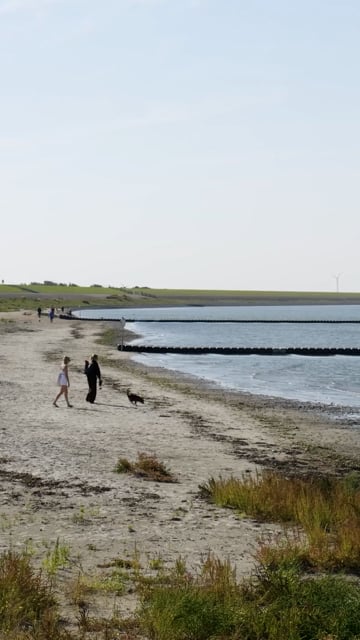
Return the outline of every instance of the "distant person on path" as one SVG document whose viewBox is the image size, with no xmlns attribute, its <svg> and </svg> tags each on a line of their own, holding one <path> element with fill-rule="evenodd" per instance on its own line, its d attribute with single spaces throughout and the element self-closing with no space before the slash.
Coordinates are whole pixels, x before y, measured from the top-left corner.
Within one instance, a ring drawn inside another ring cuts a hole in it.
<svg viewBox="0 0 360 640">
<path fill-rule="evenodd" d="M 41 307 L 38 307 L 37 311 L 39 322 L 41 319 L 42 310 Z"/>
<path fill-rule="evenodd" d="M 70 383 L 68 369 L 68 365 L 71 359 L 67 356 L 64 356 L 57 382 L 60 387 L 60 390 L 52 404 L 56 407 L 58 407 L 57 402 L 61 395 L 64 395 L 67 405 L 70 409 L 73 405 L 70 404 L 68 397 L 68 388 L 70 387 Z"/>
<path fill-rule="evenodd" d="M 50 322 L 54 322 L 53 321 L 55 314 L 55 309 L 53 306 L 50 310 L 49 314 Z"/>
<path fill-rule="evenodd" d="M 103 386 L 102 385 L 102 381 L 100 368 L 98 362 L 98 356 L 95 354 L 93 354 L 90 359 L 90 364 L 88 360 L 85 360 L 85 364 L 84 373 L 86 374 L 88 382 L 89 390 L 86 397 L 86 401 L 92 404 L 95 402 L 97 391 L 97 380 L 99 380 L 99 387 Z"/>
</svg>

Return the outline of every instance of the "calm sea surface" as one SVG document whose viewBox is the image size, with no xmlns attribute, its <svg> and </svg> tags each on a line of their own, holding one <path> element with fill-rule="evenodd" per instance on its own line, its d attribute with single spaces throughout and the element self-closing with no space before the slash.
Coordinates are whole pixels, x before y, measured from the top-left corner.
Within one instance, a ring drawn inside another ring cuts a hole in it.
<svg viewBox="0 0 360 640">
<path fill-rule="evenodd" d="M 143 337 L 132 342 L 147 345 L 178 346 L 278 347 L 360 347 L 360 305 L 335 305 L 331 306 L 266 306 L 244 307 L 203 307 L 136 309 L 115 309 L 89 310 L 78 312 L 81 317 L 111 318 L 128 320 L 126 327 Z M 354 408 L 355 414 L 360 412 L 360 357 L 348 356 L 309 357 L 292 355 L 284 356 L 230 356 L 214 355 L 142 354 L 134 356 L 135 360 L 149 366 L 159 366 L 195 376 L 220 387 L 262 395 Z M 238 320 L 340 320 L 355 321 L 348 324 L 308 324 L 279 322 L 274 324 L 258 323 L 242 323 Z M 187 323 L 172 320 L 201 320 L 205 322 Z M 121 330 L 119 325 L 119 342 L 121 342 Z M 158 322 L 158 320 L 170 320 L 173 322 Z M 206 320 L 218 320 L 207 324 Z"/>
</svg>

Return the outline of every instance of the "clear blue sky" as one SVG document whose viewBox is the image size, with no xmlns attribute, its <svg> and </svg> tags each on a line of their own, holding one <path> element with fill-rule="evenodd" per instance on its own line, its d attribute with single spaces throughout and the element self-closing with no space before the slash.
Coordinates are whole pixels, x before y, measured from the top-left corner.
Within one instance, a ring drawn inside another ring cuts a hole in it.
<svg viewBox="0 0 360 640">
<path fill-rule="evenodd" d="M 57 0 L 0 0 L 0 202 L 1 236 L 0 278 L 10 283 L 50 280 L 67 283 L 209 289 L 335 291 L 337 281 L 341 291 L 360 291 L 359 235 L 360 143 L 360 0 Z"/>
</svg>

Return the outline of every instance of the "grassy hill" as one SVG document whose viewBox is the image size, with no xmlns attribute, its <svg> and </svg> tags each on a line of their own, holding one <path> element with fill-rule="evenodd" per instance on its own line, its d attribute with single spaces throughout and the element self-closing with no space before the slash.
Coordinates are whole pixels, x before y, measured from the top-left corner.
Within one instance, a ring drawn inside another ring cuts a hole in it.
<svg viewBox="0 0 360 640">
<path fill-rule="evenodd" d="M 32 283 L 28 284 L 0 285 L 0 311 L 22 309 L 35 309 L 39 306 L 45 309 L 52 306 L 57 307 L 73 308 L 90 306 L 95 307 L 125 307 L 208 305 L 250 305 L 325 304 L 360 304 L 360 293 L 316 292 L 243 291 L 229 290 L 163 289 L 154 289 L 146 287 L 123 288 L 109 287 L 103 287 L 99 285 L 88 287 L 73 285 Z"/>
</svg>

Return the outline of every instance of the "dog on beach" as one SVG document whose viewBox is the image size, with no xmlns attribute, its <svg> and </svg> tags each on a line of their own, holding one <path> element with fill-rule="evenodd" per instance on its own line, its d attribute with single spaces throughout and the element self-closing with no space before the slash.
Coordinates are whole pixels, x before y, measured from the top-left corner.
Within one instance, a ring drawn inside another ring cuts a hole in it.
<svg viewBox="0 0 360 640">
<path fill-rule="evenodd" d="M 129 400 L 133 405 L 137 406 L 137 402 L 138 403 L 144 404 L 144 399 L 140 396 L 136 394 L 131 392 L 130 389 L 127 389 L 127 395 Z"/>
</svg>

